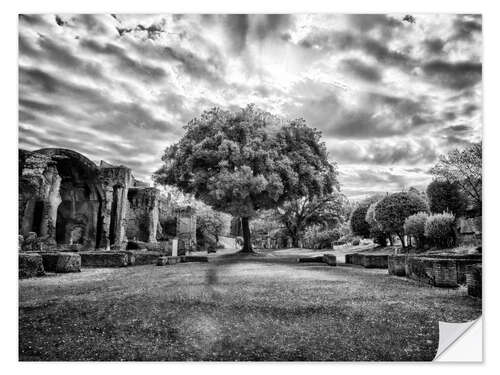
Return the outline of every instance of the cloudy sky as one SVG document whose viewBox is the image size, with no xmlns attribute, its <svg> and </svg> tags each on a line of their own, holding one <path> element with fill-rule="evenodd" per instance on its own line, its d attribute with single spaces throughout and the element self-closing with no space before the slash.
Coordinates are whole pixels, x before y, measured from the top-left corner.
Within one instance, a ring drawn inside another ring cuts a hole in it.
<svg viewBox="0 0 500 375">
<path fill-rule="evenodd" d="M 481 140 L 482 104 L 481 72 L 482 68 L 482 21 L 480 16 L 432 15 L 414 15 L 415 22 L 403 21 L 404 15 L 72 15 L 22 15 L 19 19 L 19 147 L 31 150 L 46 147 L 61 147 L 77 150 L 97 162 L 102 160 L 131 167 L 136 177 L 147 180 L 159 165 L 163 149 L 183 135 L 183 125 L 206 109 L 216 105 L 231 109 L 253 103 L 264 109 L 289 118 L 302 117 L 312 126 L 321 130 L 332 161 L 338 162 L 343 192 L 354 199 L 373 192 L 398 190 L 412 186 L 423 187 L 429 182 L 428 170 L 440 154 Z"/>
</svg>

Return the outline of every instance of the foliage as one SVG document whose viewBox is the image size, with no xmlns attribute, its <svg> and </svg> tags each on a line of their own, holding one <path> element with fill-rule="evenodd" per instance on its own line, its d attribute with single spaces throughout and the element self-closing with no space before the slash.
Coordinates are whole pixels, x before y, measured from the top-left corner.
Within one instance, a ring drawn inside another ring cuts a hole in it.
<svg viewBox="0 0 500 375">
<path fill-rule="evenodd" d="M 427 202 L 422 199 L 419 195 L 407 192 L 400 192 L 391 194 L 383 198 L 375 207 L 375 220 L 380 224 L 381 228 L 384 232 L 397 234 L 404 247 L 404 223 L 406 218 L 419 212 L 427 212 L 428 210 Z"/>
<path fill-rule="evenodd" d="M 453 214 L 447 213 L 440 214 L 434 214 L 428 217 L 425 224 L 425 235 L 432 244 L 442 247 L 452 247 L 455 243 L 455 233 L 454 228 L 455 218 Z"/>
<path fill-rule="evenodd" d="M 224 228 L 224 222 L 222 218 L 220 213 L 212 210 L 206 210 L 197 214 L 196 224 L 197 245 L 202 248 L 215 249 L 219 241 L 219 237 L 222 233 Z"/>
<path fill-rule="evenodd" d="M 457 216 L 461 216 L 465 212 L 466 206 L 466 199 L 461 191 L 460 186 L 455 182 L 451 182 L 443 180 L 434 180 L 427 186 L 427 194 L 429 202 L 429 207 L 431 212 L 435 213 L 450 212 Z"/>
<path fill-rule="evenodd" d="M 170 184 L 176 186 L 185 193 L 193 195 L 216 210 L 242 217 L 244 240 L 244 251 L 251 251 L 249 221 L 260 209 L 272 209 L 290 200 L 304 196 L 329 194 L 338 185 L 336 168 L 328 162 L 326 147 L 320 140 L 320 132 L 307 126 L 303 119 L 284 121 L 251 105 L 237 112 L 226 111 L 216 107 L 204 112 L 201 116 L 190 121 L 186 127 L 185 135 L 175 144 L 167 148 L 162 158 L 164 165 L 154 174 L 154 180 L 161 185 Z"/>
<path fill-rule="evenodd" d="M 306 232 L 304 239 L 308 247 L 316 249 L 323 249 L 332 248 L 333 243 L 341 238 L 342 232 L 338 228 L 323 230 L 318 230 L 318 226 L 311 228 Z"/>
<path fill-rule="evenodd" d="M 387 246 L 387 239 L 389 234 L 383 231 L 381 226 L 375 219 L 375 209 L 378 201 L 373 203 L 369 206 L 365 216 L 365 220 L 368 224 L 370 229 L 369 230 L 369 235 L 373 240 L 377 244 L 381 246 Z"/>
<path fill-rule="evenodd" d="M 332 228 L 345 221 L 345 202 L 348 201 L 344 195 L 335 190 L 333 193 L 321 196 L 313 196 L 305 197 L 290 201 L 277 208 L 275 213 L 278 220 L 283 226 L 292 240 L 294 247 L 297 247 L 299 239 L 303 236 L 304 231 L 307 227 L 315 224 L 319 224 L 324 228 Z"/>
<path fill-rule="evenodd" d="M 351 229 L 353 234 L 366 238 L 370 237 L 370 224 L 366 221 L 366 217 L 369 207 L 374 203 L 378 201 L 383 197 L 379 193 L 378 195 L 374 195 L 360 202 L 356 208 L 352 212 L 350 218 L 350 223 Z"/>
<path fill-rule="evenodd" d="M 473 202 L 475 207 L 480 211 L 482 206 L 482 142 L 478 142 L 463 150 L 452 150 L 449 154 L 441 156 L 439 162 L 431 169 L 431 173 L 438 179 L 455 183 L 459 186 L 467 197 Z"/>
<path fill-rule="evenodd" d="M 420 212 L 410 216 L 405 219 L 404 228 L 405 233 L 410 236 L 413 236 L 417 242 L 416 245 L 417 248 L 421 248 L 424 244 L 425 240 L 425 224 L 429 216 L 427 212 Z"/>
</svg>

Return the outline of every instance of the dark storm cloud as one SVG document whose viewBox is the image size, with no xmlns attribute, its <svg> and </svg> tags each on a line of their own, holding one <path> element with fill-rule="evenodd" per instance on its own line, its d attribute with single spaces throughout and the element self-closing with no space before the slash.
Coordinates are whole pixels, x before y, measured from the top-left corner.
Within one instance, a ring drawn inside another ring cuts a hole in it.
<svg viewBox="0 0 500 375">
<path fill-rule="evenodd" d="M 453 23 L 454 33 L 450 39 L 453 40 L 469 40 L 473 38 L 475 33 L 482 33 L 482 20 L 481 16 L 474 16 L 460 15 L 456 17 Z"/>
<path fill-rule="evenodd" d="M 424 64 L 422 68 L 427 77 L 445 87 L 456 90 L 464 89 L 472 86 L 481 81 L 482 75 L 482 64 L 468 61 L 456 62 L 450 62 L 440 59 L 436 59 Z"/>
<path fill-rule="evenodd" d="M 220 51 L 214 46 L 208 43 L 204 43 L 203 36 L 196 36 L 207 52 L 207 56 L 202 58 L 195 52 L 178 46 L 149 43 L 145 43 L 140 40 L 126 40 L 127 46 L 131 47 L 136 53 L 145 58 L 158 64 L 165 64 L 165 62 L 174 62 L 181 70 L 180 74 L 187 75 L 194 80 L 201 80 L 216 86 L 220 86 L 224 84 L 224 78 L 226 62 Z"/>
<path fill-rule="evenodd" d="M 284 30 L 288 29 L 292 23 L 292 16 L 288 14 L 269 14 L 260 16 L 256 23 L 256 35 L 258 39 L 262 40 L 272 36 L 277 37 L 275 36 L 281 37 Z"/>
<path fill-rule="evenodd" d="M 88 126 L 98 128 L 111 134 L 127 130 L 141 129 L 158 132 L 175 130 L 173 126 L 166 121 L 158 119 L 148 110 L 139 103 L 133 102 L 116 102 L 104 95 L 98 90 L 78 84 L 67 82 L 41 70 L 21 67 L 20 72 L 20 95 L 27 99 L 31 92 L 44 92 L 51 95 L 51 99 L 56 103 L 73 102 L 79 104 L 73 109 L 81 114 L 77 115 L 83 120 L 87 117 L 89 121 Z M 24 101 L 31 105 L 31 110 L 37 112 L 41 111 L 41 104 L 34 108 L 33 101 Z M 45 107 L 42 111 L 48 111 Z"/>
<path fill-rule="evenodd" d="M 357 59 L 353 58 L 349 58 L 341 61 L 340 64 L 340 68 L 345 72 L 350 73 L 364 80 L 372 82 L 376 82 L 380 81 L 382 77 L 381 72 L 376 66 L 367 64 Z"/>
<path fill-rule="evenodd" d="M 360 34 L 347 31 L 315 31 L 299 41 L 299 45 L 305 48 L 312 49 L 316 49 L 328 52 L 348 51 L 357 50 L 363 52 L 367 55 L 377 60 L 378 64 L 383 64 L 395 66 L 402 68 L 408 68 L 412 66 L 414 62 L 410 56 L 401 51 L 390 49 L 385 42 L 380 41 L 365 34 Z"/>
<path fill-rule="evenodd" d="M 225 22 L 228 33 L 232 36 L 230 37 L 232 50 L 239 53 L 246 47 L 247 35 L 249 31 L 249 15 L 245 14 L 233 14 L 225 16 Z"/>
<path fill-rule="evenodd" d="M 433 145 L 428 140 L 414 141 L 408 141 L 400 138 L 398 141 L 389 143 L 382 141 L 378 141 L 363 145 L 348 143 L 331 146 L 328 151 L 332 158 L 342 163 L 350 164 L 399 165 L 426 164 L 434 162 L 437 158 L 439 153 Z"/>
<path fill-rule="evenodd" d="M 430 39 L 425 39 L 423 43 L 428 53 L 436 55 L 442 53 L 446 42 L 445 40 L 438 38 L 432 38 Z"/>
<path fill-rule="evenodd" d="M 348 18 L 353 28 L 354 28 L 362 32 L 368 32 L 372 30 L 377 29 L 381 31 L 382 35 L 386 38 L 390 38 L 394 32 L 403 27 L 402 21 L 393 17 L 387 15 L 381 14 L 350 14 Z"/>
<path fill-rule="evenodd" d="M 246 49 L 248 45 L 256 41 L 261 42 L 269 38 L 283 39 L 283 35 L 287 35 L 288 29 L 292 24 L 293 20 L 293 16 L 288 14 L 230 14 L 224 16 L 222 21 L 225 26 L 231 49 L 235 53 L 240 54 Z M 214 22 L 213 18 L 209 16 L 209 22 Z"/>
<path fill-rule="evenodd" d="M 473 115 L 480 110 L 480 107 L 478 105 L 469 103 L 464 106 L 462 110 L 462 115 L 469 117 Z"/>
<path fill-rule="evenodd" d="M 86 39 L 82 39 L 80 43 L 81 46 L 95 53 L 109 56 L 115 59 L 115 62 L 121 70 L 142 78 L 148 81 L 155 82 L 163 80 L 167 75 L 165 71 L 160 67 L 152 65 L 143 61 L 139 61 L 130 57 L 124 48 L 112 43 L 108 43 L 102 44 L 94 40 Z"/>
<path fill-rule="evenodd" d="M 433 121 L 432 115 L 427 110 L 425 104 L 426 98 L 414 99 L 370 92 L 358 93 L 357 97 L 358 101 L 357 106 L 352 106 L 344 101 L 341 94 L 333 89 L 325 87 L 318 82 L 310 81 L 304 81 L 296 87 L 297 96 L 294 101 L 298 104 L 287 104 L 283 110 L 291 116 L 303 117 L 312 126 L 321 130 L 325 136 L 343 139 L 359 139 L 380 138 L 411 133 L 414 128 L 426 123 Z"/>
</svg>

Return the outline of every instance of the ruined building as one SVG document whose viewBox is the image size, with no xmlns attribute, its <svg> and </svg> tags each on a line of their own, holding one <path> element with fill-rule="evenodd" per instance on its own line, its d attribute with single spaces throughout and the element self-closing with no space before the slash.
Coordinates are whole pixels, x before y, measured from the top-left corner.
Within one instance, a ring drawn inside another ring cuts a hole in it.
<svg viewBox="0 0 500 375">
<path fill-rule="evenodd" d="M 138 243 L 146 243 L 159 249 L 171 239 L 177 238 L 179 250 L 194 250 L 196 245 L 196 219 L 194 208 L 178 206 L 169 196 L 162 195 L 159 190 L 135 179 L 130 168 L 123 166 L 115 166 L 102 161 L 99 166 L 81 154 L 72 150 L 53 148 L 48 148 L 31 152 L 23 150 L 19 151 L 19 231 L 25 240 L 31 237 L 37 237 L 37 251 L 50 250 L 69 250 L 76 251 L 100 249 L 124 249 Z"/>
</svg>

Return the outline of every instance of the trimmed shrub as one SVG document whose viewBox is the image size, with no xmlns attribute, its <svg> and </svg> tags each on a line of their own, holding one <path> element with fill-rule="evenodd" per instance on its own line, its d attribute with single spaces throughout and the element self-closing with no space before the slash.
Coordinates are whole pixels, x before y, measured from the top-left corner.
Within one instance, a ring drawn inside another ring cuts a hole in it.
<svg viewBox="0 0 500 375">
<path fill-rule="evenodd" d="M 406 235 L 415 237 L 416 242 L 416 247 L 419 248 L 423 247 L 425 240 L 425 224 L 429 216 L 426 212 L 422 212 L 412 215 L 405 219 L 404 228 Z"/>
<path fill-rule="evenodd" d="M 356 239 L 352 241 L 352 245 L 354 246 L 358 246 L 360 243 L 360 239 Z"/>
<path fill-rule="evenodd" d="M 455 218 L 453 214 L 447 213 L 438 214 L 430 215 L 427 219 L 425 225 L 425 235 L 431 244 L 441 247 L 445 248 L 454 246 L 455 242 L 455 235 L 454 226 Z"/>
<path fill-rule="evenodd" d="M 403 246 L 404 246 L 404 227 L 405 219 L 410 216 L 419 212 L 428 212 L 428 207 L 427 202 L 418 195 L 410 192 L 401 192 L 388 195 L 378 202 L 375 208 L 375 221 L 381 226 L 381 230 L 388 233 L 394 233 L 400 238 Z"/>
</svg>

